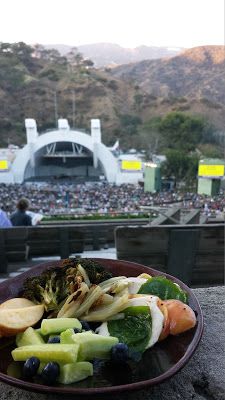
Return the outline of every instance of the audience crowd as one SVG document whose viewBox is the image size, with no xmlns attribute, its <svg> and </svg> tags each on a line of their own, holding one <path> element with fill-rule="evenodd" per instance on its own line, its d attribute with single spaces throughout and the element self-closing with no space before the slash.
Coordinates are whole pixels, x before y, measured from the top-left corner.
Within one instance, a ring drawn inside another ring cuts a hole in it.
<svg viewBox="0 0 225 400">
<path fill-rule="evenodd" d="M 29 202 L 29 210 L 38 213 L 45 215 L 66 214 L 94 214 L 99 213 L 103 214 L 114 213 L 137 213 L 141 210 L 141 206 L 158 206 L 162 207 L 172 203 L 178 203 L 185 208 L 200 208 L 205 213 L 222 213 L 225 209 L 225 200 L 223 192 L 214 197 L 199 195 L 195 193 L 183 193 L 174 191 L 168 192 L 153 193 L 145 192 L 143 187 L 139 185 L 125 184 L 118 186 L 103 182 L 96 183 L 75 184 L 39 183 L 9 184 L 0 184 L 0 191 L 1 207 L 9 216 L 15 211 L 18 201 L 21 197 L 26 198 Z"/>
</svg>

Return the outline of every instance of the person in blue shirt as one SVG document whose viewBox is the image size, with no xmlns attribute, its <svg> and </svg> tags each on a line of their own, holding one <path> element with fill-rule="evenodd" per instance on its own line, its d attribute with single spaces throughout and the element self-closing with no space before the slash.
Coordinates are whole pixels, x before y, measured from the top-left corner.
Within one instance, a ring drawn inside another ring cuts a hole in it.
<svg viewBox="0 0 225 400">
<path fill-rule="evenodd" d="M 12 223 L 11 222 L 8 218 L 5 212 L 1 209 L 0 210 L 0 228 L 5 228 L 12 227 Z"/>
<path fill-rule="evenodd" d="M 32 225 L 32 221 L 31 217 L 27 214 L 26 213 L 27 208 L 28 210 L 29 204 L 28 199 L 22 198 L 18 201 L 17 206 L 17 211 L 16 211 L 11 215 L 10 219 L 13 226 L 30 226 Z"/>
</svg>

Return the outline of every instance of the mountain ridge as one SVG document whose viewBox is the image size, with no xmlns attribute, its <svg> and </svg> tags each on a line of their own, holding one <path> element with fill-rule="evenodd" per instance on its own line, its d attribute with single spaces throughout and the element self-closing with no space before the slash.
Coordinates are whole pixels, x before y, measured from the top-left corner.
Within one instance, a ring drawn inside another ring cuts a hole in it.
<svg viewBox="0 0 225 400">
<path fill-rule="evenodd" d="M 171 112 L 180 112 L 190 115 L 200 116 L 207 120 L 218 130 L 224 133 L 225 119 L 225 107 L 224 46 L 205 46 L 186 51 L 181 54 L 171 58 L 148 60 L 114 68 L 101 70 L 85 64 L 82 59 L 74 58 L 72 63 L 55 52 L 43 52 L 40 58 L 31 56 L 33 49 L 22 43 L 15 45 L 0 44 L 0 143 L 5 146 L 10 142 L 21 146 L 26 140 L 24 125 L 24 118 L 36 118 L 39 132 L 54 128 L 57 117 L 67 118 L 71 127 L 75 126 L 90 131 L 90 119 L 95 118 L 101 119 L 103 142 L 107 145 L 111 145 L 118 139 L 124 148 L 136 147 L 141 146 L 141 130 L 151 119 L 160 118 Z"/>
<path fill-rule="evenodd" d="M 153 59 L 165 57 L 170 57 L 175 55 L 184 49 L 183 48 L 175 47 L 172 48 L 164 46 L 151 46 L 141 45 L 134 48 L 126 48 L 114 43 L 100 42 L 102 43 L 95 43 L 75 46 L 78 50 L 78 51 L 82 53 L 85 58 L 90 58 L 95 64 L 96 68 L 108 67 L 112 67 L 126 63 L 135 62 L 140 61 L 146 59 Z M 48 49 L 53 48 L 59 51 L 63 55 L 69 52 L 73 46 L 66 45 L 60 44 L 48 44 L 43 46 Z"/>
<path fill-rule="evenodd" d="M 115 68 L 111 71 L 112 75 L 127 82 L 132 81 L 147 93 L 155 96 L 167 98 L 171 96 L 183 97 L 186 96 L 193 99 L 206 97 L 208 100 L 221 103 L 225 106 L 225 76 L 224 72 L 225 62 L 225 46 L 202 46 L 187 50 L 176 56 L 167 59 L 153 60 L 146 60 L 139 63 L 135 63 L 127 65 L 123 65 Z"/>
</svg>

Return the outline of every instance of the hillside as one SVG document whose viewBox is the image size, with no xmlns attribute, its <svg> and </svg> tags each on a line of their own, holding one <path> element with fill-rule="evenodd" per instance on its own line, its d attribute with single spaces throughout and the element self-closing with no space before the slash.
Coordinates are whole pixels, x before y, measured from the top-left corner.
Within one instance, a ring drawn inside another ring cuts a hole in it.
<svg viewBox="0 0 225 400">
<path fill-rule="evenodd" d="M 115 78 L 105 72 L 90 68 L 84 64 L 82 60 L 70 62 L 52 51 L 46 52 L 40 58 L 34 58 L 30 52 L 34 51 L 24 43 L 17 46 L 12 45 L 7 51 L 0 48 L 0 146 L 10 143 L 20 145 L 25 142 L 24 118 L 35 118 L 40 132 L 55 126 L 55 118 L 63 117 L 68 119 L 71 127 L 75 121 L 75 127 L 90 130 L 90 118 L 101 118 L 103 141 L 111 145 L 116 138 L 120 125 L 120 115 L 129 113 L 132 106 L 134 91 L 130 85 Z"/>
<path fill-rule="evenodd" d="M 96 68 L 99 68 L 108 66 L 113 67 L 118 65 L 131 63 L 140 61 L 145 60 L 157 59 L 165 57 L 171 57 L 176 55 L 183 50 L 180 48 L 157 47 L 155 46 L 141 46 L 134 48 L 125 48 L 117 44 L 109 43 L 95 43 L 85 45 L 77 46 L 78 51 L 82 53 L 85 58 L 90 58 L 94 63 Z M 70 51 L 72 47 L 67 45 L 59 44 L 50 44 L 44 46 L 48 49 L 54 48 L 58 50 L 62 56 Z"/>
<path fill-rule="evenodd" d="M 9 142 L 21 146 L 25 141 L 24 118 L 36 118 L 39 132 L 54 127 L 56 118 L 64 117 L 68 119 L 70 125 L 79 128 L 89 130 L 91 118 L 101 118 L 103 140 L 105 144 L 112 145 L 116 139 L 120 139 L 120 144 L 124 149 L 134 147 L 145 149 L 148 132 L 142 141 L 142 133 L 151 120 L 157 117 L 163 117 L 170 112 L 177 111 L 192 115 L 201 116 L 211 124 L 214 130 L 224 131 L 225 121 L 225 83 L 224 68 L 225 64 L 224 47 L 220 46 L 207 46 L 188 50 L 177 56 L 165 59 L 143 61 L 111 69 L 101 70 L 96 69 L 86 60 L 76 54 L 72 54 L 68 57 L 62 56 L 55 50 L 47 50 L 41 47 L 34 49 L 23 43 L 15 44 L 0 44 L 0 146 L 6 146 Z"/>
<path fill-rule="evenodd" d="M 133 82 L 143 96 L 140 107 L 144 116 L 149 113 L 149 108 L 155 107 L 160 114 L 169 108 L 203 114 L 208 116 L 222 128 L 225 121 L 224 117 L 225 99 L 225 46 L 204 46 L 187 50 L 178 56 L 168 59 L 154 60 L 120 66 L 112 70 L 112 75 L 126 82 Z M 151 104 L 148 105 L 148 99 L 151 99 Z"/>
</svg>

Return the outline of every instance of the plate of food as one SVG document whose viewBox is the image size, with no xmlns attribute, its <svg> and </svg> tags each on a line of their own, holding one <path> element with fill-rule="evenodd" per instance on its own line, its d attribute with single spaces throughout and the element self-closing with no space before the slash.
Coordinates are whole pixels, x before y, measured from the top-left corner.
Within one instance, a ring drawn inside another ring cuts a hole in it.
<svg viewBox="0 0 225 400">
<path fill-rule="evenodd" d="M 195 352 L 203 333 L 203 318 L 201 309 L 197 299 L 189 287 L 177 279 L 147 266 L 122 260 L 71 258 L 70 259 L 45 263 L 36 266 L 18 276 L 0 284 L 0 347 L 1 351 L 0 364 L 0 380 L 14 386 L 37 392 L 83 395 L 111 394 L 126 391 L 141 389 L 161 383 L 175 374 L 184 366 Z"/>
</svg>

